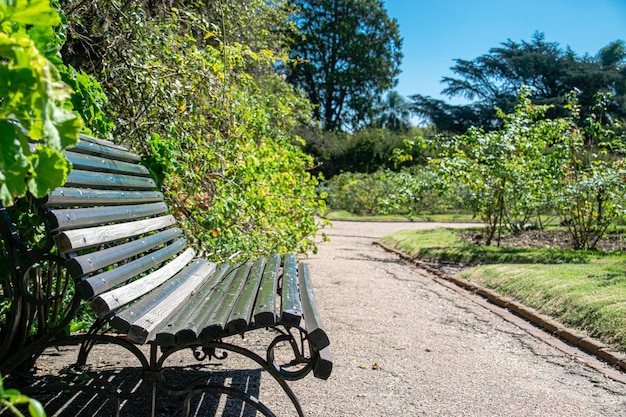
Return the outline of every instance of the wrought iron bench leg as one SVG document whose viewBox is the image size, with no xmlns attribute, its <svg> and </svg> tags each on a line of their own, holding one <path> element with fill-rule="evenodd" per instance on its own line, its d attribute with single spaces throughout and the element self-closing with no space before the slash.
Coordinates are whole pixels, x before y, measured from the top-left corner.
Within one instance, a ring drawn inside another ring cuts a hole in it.
<svg viewBox="0 0 626 417">
<path fill-rule="evenodd" d="M 195 351 L 200 348 L 206 352 L 213 352 L 217 349 L 222 351 L 235 353 L 252 360 L 264 369 L 281 387 L 291 402 L 299 417 L 305 417 L 302 408 L 295 394 L 287 382 L 285 376 L 280 373 L 275 366 L 257 354 L 245 348 L 220 341 L 214 341 L 201 344 L 174 347 L 165 351 L 161 356 L 158 361 L 150 366 L 156 371 L 164 368 L 164 364 L 168 357 L 172 354 L 183 349 L 191 349 Z M 160 380 L 160 389 L 169 395 L 185 395 L 185 417 L 189 411 L 189 404 L 193 396 L 203 392 L 209 392 L 223 394 L 240 399 L 256 409 L 264 415 L 272 417 L 276 415 L 256 398 L 243 391 L 221 385 L 198 383 L 205 379 L 201 377 L 182 389 L 177 389 L 167 386 L 166 381 Z M 205 358 L 209 358 L 210 355 L 195 355 L 197 359 L 201 360 Z"/>
</svg>

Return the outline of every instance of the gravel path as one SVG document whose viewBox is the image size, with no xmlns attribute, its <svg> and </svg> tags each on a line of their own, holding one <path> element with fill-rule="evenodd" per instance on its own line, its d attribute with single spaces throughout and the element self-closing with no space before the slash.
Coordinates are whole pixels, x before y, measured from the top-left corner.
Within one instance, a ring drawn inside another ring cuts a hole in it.
<svg viewBox="0 0 626 417">
<path fill-rule="evenodd" d="M 327 382 L 308 378 L 293 385 L 306 412 L 310 416 L 567 416 L 626 416 L 626 385 L 608 378 L 587 365 L 584 354 L 568 355 L 472 301 L 458 292 L 435 283 L 427 273 L 401 261 L 397 257 L 372 244 L 377 238 L 396 230 L 438 226 L 432 223 L 368 223 L 334 222 L 334 228 L 324 230 L 332 242 L 319 244 L 319 253 L 307 259 L 313 277 L 317 302 L 330 337 L 335 366 L 331 377 Z"/>
</svg>

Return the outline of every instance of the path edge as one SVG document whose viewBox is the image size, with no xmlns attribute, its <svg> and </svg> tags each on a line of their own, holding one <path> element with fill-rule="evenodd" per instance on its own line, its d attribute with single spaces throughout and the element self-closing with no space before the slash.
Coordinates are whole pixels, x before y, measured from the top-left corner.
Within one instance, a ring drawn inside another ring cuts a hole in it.
<svg viewBox="0 0 626 417">
<path fill-rule="evenodd" d="M 517 301 L 504 296 L 490 289 L 485 288 L 467 280 L 447 274 L 438 269 L 431 266 L 420 260 L 379 241 L 372 242 L 387 251 L 396 254 L 401 258 L 426 271 L 438 278 L 450 283 L 464 290 L 477 295 L 533 324 L 549 334 L 589 354 L 598 358 L 607 364 L 624 372 L 626 371 L 626 354 L 607 346 L 598 340 L 579 333 L 572 329 L 568 328 L 551 317 L 544 315 L 529 307 Z M 618 379 L 626 383 L 626 376 Z"/>
</svg>

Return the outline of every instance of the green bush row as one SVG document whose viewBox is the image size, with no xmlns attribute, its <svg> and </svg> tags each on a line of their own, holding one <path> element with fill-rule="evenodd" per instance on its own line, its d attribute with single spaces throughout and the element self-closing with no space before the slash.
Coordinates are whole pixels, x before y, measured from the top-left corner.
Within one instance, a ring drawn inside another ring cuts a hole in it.
<svg viewBox="0 0 626 417">
<path fill-rule="evenodd" d="M 416 165 L 396 172 L 389 169 L 379 170 L 371 174 L 346 172 L 338 175 L 322 183 L 318 190 L 326 200 L 327 206 L 332 209 L 345 210 L 358 215 L 387 215 L 391 214 L 410 215 L 444 213 L 460 209 L 458 197 L 449 193 L 440 193 L 441 183 L 435 172 L 428 166 Z"/>
</svg>

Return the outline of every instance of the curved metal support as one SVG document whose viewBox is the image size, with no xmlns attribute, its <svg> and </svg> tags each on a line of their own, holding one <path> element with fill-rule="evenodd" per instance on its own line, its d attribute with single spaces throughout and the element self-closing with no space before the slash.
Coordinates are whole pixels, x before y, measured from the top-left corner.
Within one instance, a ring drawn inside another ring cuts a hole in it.
<svg viewBox="0 0 626 417">
<path fill-rule="evenodd" d="M 12 304 L 6 315 L 1 331 L 0 352 L 0 371 L 6 374 L 24 364 L 29 366 L 46 346 L 69 325 L 78 308 L 80 301 L 75 295 L 68 303 L 63 303 L 71 286 L 71 278 L 63 273 L 51 273 L 60 265 L 65 264 L 63 259 L 51 253 L 53 245 L 53 240 L 48 232 L 45 236 L 43 247 L 30 249 L 23 241 L 18 230 L 5 207 L 0 204 L 0 233 L 11 268 L 11 279 L 9 283 Z M 43 275 L 31 277 L 34 268 L 43 263 L 49 264 L 43 267 Z"/>
<path fill-rule="evenodd" d="M 257 354 L 247 349 L 231 344 L 220 341 L 215 341 L 211 342 L 206 342 L 199 344 L 182 345 L 166 350 L 156 362 L 150 366 L 152 370 L 159 370 L 163 369 L 164 363 L 170 355 L 180 350 L 189 348 L 194 349 L 200 348 L 205 349 L 218 349 L 238 354 L 252 360 L 268 372 L 281 387 L 292 403 L 299 417 L 304 417 L 303 411 L 299 402 L 295 394 L 287 383 L 285 378 L 282 373 L 278 371 L 274 364 L 269 363 Z M 159 381 L 159 388 L 170 395 L 184 395 L 197 388 L 198 383 L 206 378 L 198 378 L 182 389 L 176 389 L 172 387 L 168 387 L 163 381 Z M 239 391 L 243 396 L 248 395 L 246 392 Z M 232 388 L 228 390 L 238 391 Z M 285 337 L 283 335 L 278 337 Z"/>
<path fill-rule="evenodd" d="M 107 317 L 101 317 L 96 320 L 92 325 L 86 335 L 85 340 L 81 344 L 77 360 L 77 365 L 84 366 L 86 363 L 87 358 L 92 349 L 97 343 L 98 338 L 94 337 L 86 337 L 90 335 L 93 336 L 98 336 L 104 327 L 107 323 Z"/>
<path fill-rule="evenodd" d="M 57 264 L 62 265 L 65 263 L 64 259 L 55 255 L 47 254 L 41 255 L 43 256 L 34 257 L 24 269 L 23 273 L 21 274 L 21 278 L 18 282 L 20 290 L 26 301 L 34 305 L 43 305 L 57 301 L 63 300 L 69 286 L 70 276 L 63 280 L 63 287 L 60 292 L 59 295 L 42 298 L 35 295 L 30 291 L 28 283 L 29 273 L 34 266 L 44 261 L 48 261 L 52 264 Z"/>
<path fill-rule="evenodd" d="M 284 378 L 287 380 L 292 381 L 300 379 L 306 376 L 312 369 L 312 361 L 304 356 L 301 349 L 298 346 L 295 340 L 291 334 L 281 334 L 274 339 L 270 344 L 267 350 L 267 362 L 272 365 L 277 372 Z M 302 364 L 306 364 L 303 368 L 297 371 L 290 371 L 286 369 L 284 365 L 282 366 L 277 365 L 275 359 L 275 349 L 279 344 L 284 342 L 289 343 L 294 355 L 294 359 L 286 364 L 291 367 Z"/>
<path fill-rule="evenodd" d="M 44 349 L 52 345 L 58 345 L 59 343 L 55 337 L 60 334 L 71 321 L 73 315 L 78 309 L 80 302 L 79 297 L 74 297 L 70 303 L 67 316 L 54 328 L 48 330 L 39 338 L 27 344 L 21 344 L 17 352 L 5 358 L 0 358 L 0 372 L 5 375 L 10 373 L 17 368 L 24 364 L 32 365 Z M 15 342 L 15 334 L 10 342 Z"/>
<path fill-rule="evenodd" d="M 134 392 L 130 390 L 124 390 L 107 380 L 105 375 L 101 375 L 97 372 L 85 372 L 79 367 L 74 375 L 79 376 L 83 373 L 89 374 L 92 379 L 86 383 L 82 383 L 80 376 L 77 381 L 72 378 L 65 380 L 46 384 L 44 390 L 48 392 L 58 393 L 63 391 L 76 392 L 81 392 L 86 391 L 103 395 L 111 401 L 115 407 L 115 416 L 119 416 L 120 408 L 123 401 L 132 400 L 141 396 L 146 390 L 150 381 L 144 378 L 144 373 L 149 366 L 149 362 L 144 353 L 133 343 L 123 338 L 111 335 L 95 334 L 82 334 L 78 335 L 71 335 L 54 341 L 54 346 L 63 346 L 84 345 L 88 344 L 92 347 L 97 344 L 113 344 L 125 349 L 138 359 L 138 366 L 141 370 L 137 380 L 140 384 L 135 385 Z M 36 393 L 41 393 L 42 388 L 38 387 Z M 88 355 L 91 349 L 84 353 Z M 28 388 L 23 391 L 28 393 Z"/>
<path fill-rule="evenodd" d="M 82 334 L 78 335 L 71 335 L 55 341 L 55 346 L 61 346 L 82 345 L 78 355 L 85 355 L 82 359 L 84 363 L 76 363 L 77 368 L 85 365 L 88 355 L 93 347 L 98 344 L 113 344 L 119 346 L 132 354 L 138 361 L 141 368 L 141 377 L 142 383 L 135 393 L 127 392 L 121 390 L 102 377 L 94 377 L 94 382 L 86 385 L 78 385 L 74 388 L 80 390 L 87 388 L 95 392 L 102 392 L 110 399 L 117 401 L 118 405 L 118 411 L 121 404 L 121 400 L 129 400 L 137 397 L 147 388 L 145 379 L 143 375 L 145 371 L 149 368 L 149 362 L 144 353 L 133 343 L 125 339 L 118 336 L 101 334 Z M 89 345 L 89 349 L 83 351 L 82 346 Z"/>
<path fill-rule="evenodd" d="M 139 349 L 137 345 L 123 337 L 105 334 L 81 334 L 77 335 L 72 335 L 55 341 L 55 345 L 61 346 L 83 344 L 89 341 L 91 345 L 88 354 L 95 344 L 115 344 L 127 350 L 137 358 L 141 365 L 142 369 L 149 369 L 149 362 L 144 353 Z M 86 361 L 87 357 L 84 358 Z"/>
</svg>

